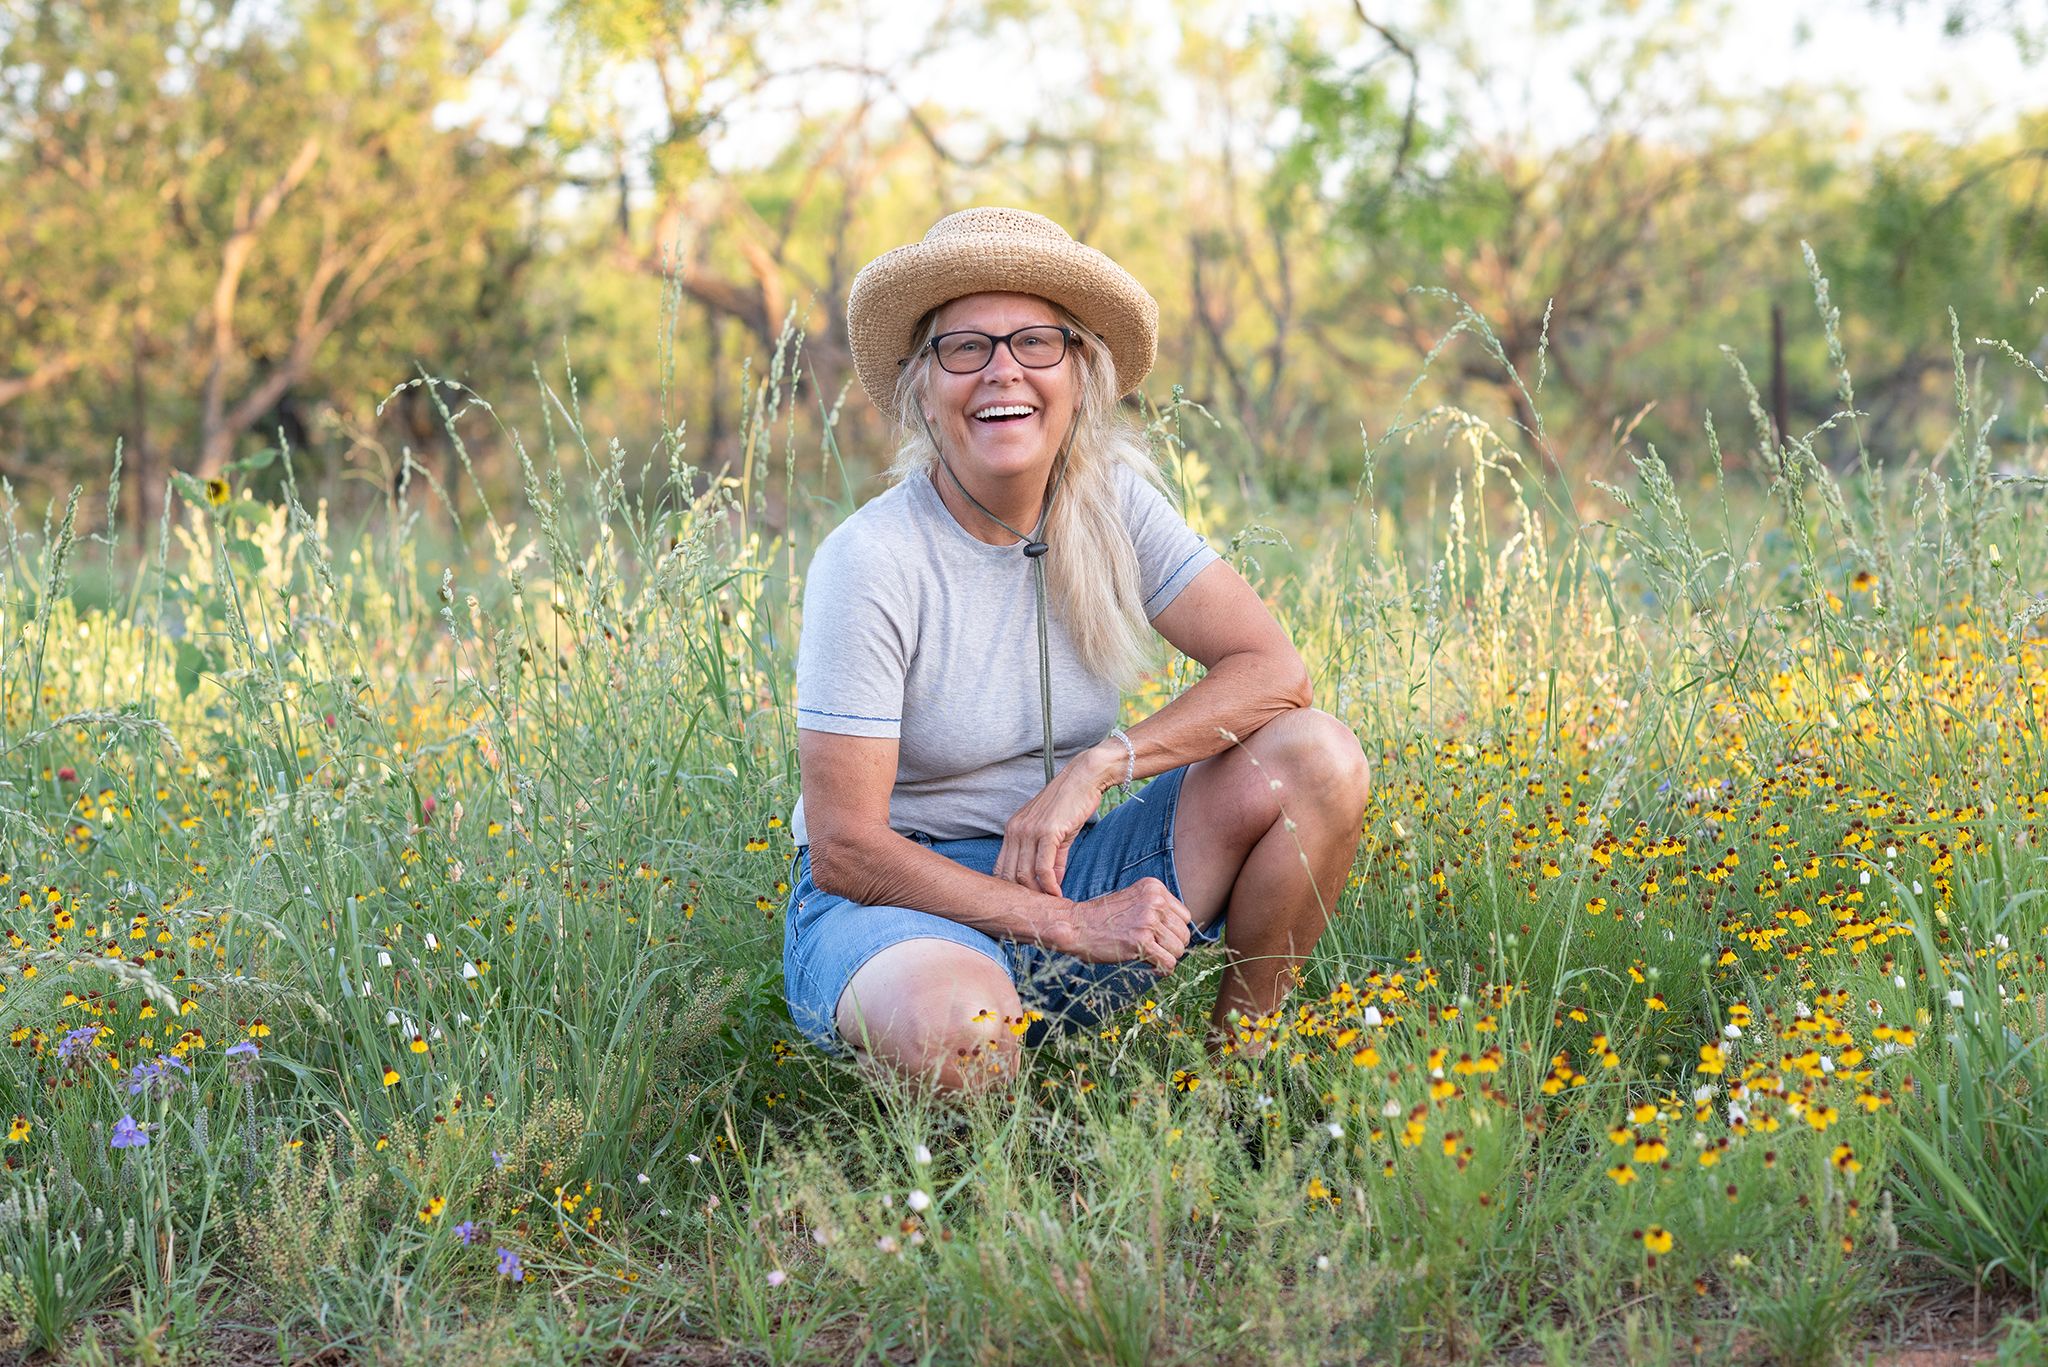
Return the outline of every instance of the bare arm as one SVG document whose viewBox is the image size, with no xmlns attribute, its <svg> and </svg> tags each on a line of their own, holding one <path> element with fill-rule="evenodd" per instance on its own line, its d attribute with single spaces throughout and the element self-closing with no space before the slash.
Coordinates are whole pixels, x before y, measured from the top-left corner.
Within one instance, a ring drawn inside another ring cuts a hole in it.
<svg viewBox="0 0 2048 1367">
<path fill-rule="evenodd" d="M 798 739 L 813 882 L 821 889 L 866 906 L 904 906 L 941 915 L 995 937 L 1039 944 L 1099 963 L 1144 958 L 1163 973 L 1170 971 L 1187 941 L 1186 910 L 1156 879 L 1081 904 L 971 870 L 895 832 L 888 823 L 889 799 L 897 770 L 898 742 L 892 738 L 857 737 L 800 729 Z"/>
</svg>

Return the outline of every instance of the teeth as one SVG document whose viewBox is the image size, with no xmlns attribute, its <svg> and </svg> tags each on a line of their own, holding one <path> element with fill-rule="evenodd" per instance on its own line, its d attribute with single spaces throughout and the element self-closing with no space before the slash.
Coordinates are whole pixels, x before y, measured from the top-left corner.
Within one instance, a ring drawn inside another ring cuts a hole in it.
<svg viewBox="0 0 2048 1367">
<path fill-rule="evenodd" d="M 1021 416 L 1028 416 L 1037 410 L 1029 406 L 1016 405 L 1014 406 L 992 406 L 978 411 L 973 415 L 978 419 L 986 419 L 994 417 Z"/>
</svg>

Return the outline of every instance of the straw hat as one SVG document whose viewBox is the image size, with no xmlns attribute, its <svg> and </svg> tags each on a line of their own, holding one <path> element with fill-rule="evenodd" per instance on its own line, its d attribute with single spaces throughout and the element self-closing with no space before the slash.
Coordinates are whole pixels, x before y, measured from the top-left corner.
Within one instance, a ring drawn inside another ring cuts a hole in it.
<svg viewBox="0 0 2048 1367">
<path fill-rule="evenodd" d="M 938 221 L 919 242 L 896 248 L 870 261 L 855 278 L 848 299 L 848 332 L 858 377 L 869 396 L 884 413 L 893 413 L 900 362 L 909 356 L 916 324 L 929 311 L 964 295 L 995 291 L 1036 295 L 1064 307 L 1106 343 L 1113 362 L 1120 397 L 1136 389 L 1152 367 L 1156 351 L 1158 305 L 1132 276 L 1099 250 L 1075 242 L 1060 225 L 1041 215 L 1013 208 L 985 207 L 956 212 Z"/>
</svg>

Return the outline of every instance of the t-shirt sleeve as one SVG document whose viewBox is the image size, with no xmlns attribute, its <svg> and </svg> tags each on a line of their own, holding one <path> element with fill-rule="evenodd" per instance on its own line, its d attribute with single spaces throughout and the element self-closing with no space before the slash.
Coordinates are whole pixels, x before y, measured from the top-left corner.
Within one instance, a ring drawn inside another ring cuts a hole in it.
<svg viewBox="0 0 2048 1367">
<path fill-rule="evenodd" d="M 800 728 L 856 736 L 897 738 L 900 732 L 911 641 L 906 589 L 900 567 L 870 552 L 860 537 L 828 536 L 814 554 L 806 578 L 797 655 L 797 723 Z"/>
<path fill-rule="evenodd" d="M 1136 552 L 1144 599 L 1142 607 L 1148 619 L 1157 617 L 1202 570 L 1222 557 L 1193 529 L 1158 489 L 1134 471 L 1121 471 L 1126 521 Z"/>
</svg>

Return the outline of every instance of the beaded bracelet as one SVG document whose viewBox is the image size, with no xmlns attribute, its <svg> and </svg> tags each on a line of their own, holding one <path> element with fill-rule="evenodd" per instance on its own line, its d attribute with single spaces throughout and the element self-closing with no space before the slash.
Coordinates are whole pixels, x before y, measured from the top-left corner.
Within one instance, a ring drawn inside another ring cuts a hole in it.
<svg viewBox="0 0 2048 1367">
<path fill-rule="evenodd" d="M 1110 736 L 1121 741 L 1127 753 L 1127 762 L 1125 778 L 1117 785 L 1125 799 L 1133 801 L 1143 801 L 1135 795 L 1132 787 L 1135 777 L 1135 746 L 1121 726 L 1113 727 Z"/>
</svg>

